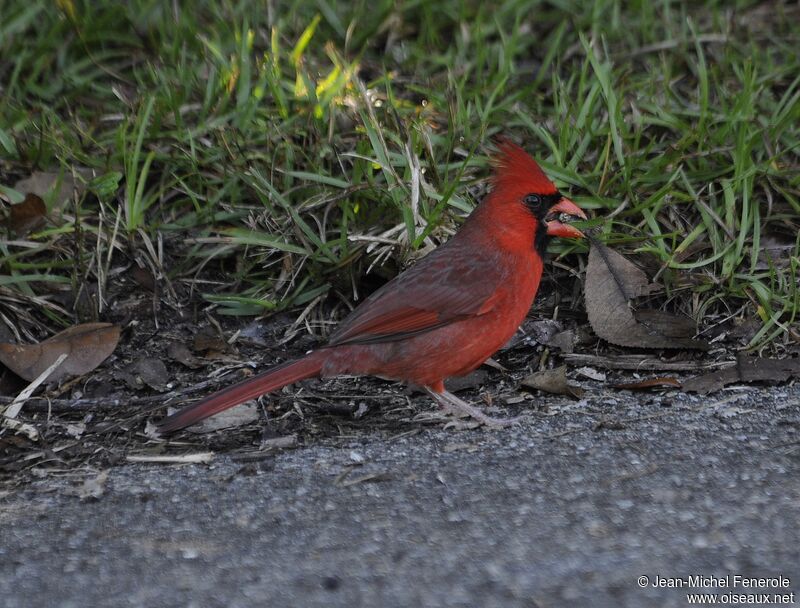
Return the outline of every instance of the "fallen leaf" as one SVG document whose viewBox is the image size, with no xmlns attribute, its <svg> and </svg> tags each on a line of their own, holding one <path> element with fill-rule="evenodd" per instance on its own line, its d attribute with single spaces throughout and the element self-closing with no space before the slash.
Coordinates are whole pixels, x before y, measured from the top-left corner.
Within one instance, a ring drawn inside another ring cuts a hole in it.
<svg viewBox="0 0 800 608">
<path fill-rule="evenodd" d="M 14 185 L 14 189 L 20 192 L 32 193 L 40 197 L 47 205 L 49 209 L 59 209 L 72 198 L 75 188 L 75 183 L 70 173 L 66 172 L 34 172 L 27 178 L 20 180 Z M 78 192 L 82 191 L 82 185 L 78 185 Z"/>
<path fill-rule="evenodd" d="M 195 352 L 206 353 L 225 353 L 231 350 L 230 345 L 213 327 L 202 327 L 195 336 L 193 342 L 193 348 Z"/>
<path fill-rule="evenodd" d="M 132 389 L 139 389 L 146 385 L 159 392 L 165 392 L 168 390 L 169 374 L 165 365 L 160 359 L 145 357 L 138 360 L 127 366 L 123 372 L 123 378 Z"/>
<path fill-rule="evenodd" d="M 658 310 L 650 309 L 633 309 L 633 315 L 636 321 L 651 331 L 655 331 L 660 335 L 669 338 L 677 339 L 681 340 L 693 336 L 696 332 L 696 324 L 692 319 L 685 316 L 672 314 Z"/>
<path fill-rule="evenodd" d="M 766 382 L 784 382 L 794 377 L 800 377 L 800 359 L 771 359 L 739 355 L 735 366 L 706 374 L 689 379 L 683 382 L 683 391 L 688 392 L 694 392 L 705 394 L 720 390 L 729 384 L 735 383 Z"/>
<path fill-rule="evenodd" d="M 68 356 L 47 381 L 53 382 L 67 376 L 79 376 L 92 371 L 111 355 L 116 347 L 120 336 L 120 327 L 109 323 L 86 323 L 69 328 L 38 344 L 22 345 L 0 343 L 0 361 L 18 375 L 28 381 L 32 381 L 57 360 L 60 355 L 65 354 Z"/>
<path fill-rule="evenodd" d="M 47 209 L 45 204 L 41 197 L 33 193 L 28 192 L 21 203 L 9 206 L 9 213 L 7 218 L 3 221 L 3 225 L 18 236 L 23 236 L 39 228 L 44 225 Z"/>
<path fill-rule="evenodd" d="M 599 337 L 615 345 L 642 348 L 687 348 L 708 350 L 708 344 L 690 337 L 694 332 L 694 324 L 684 318 L 660 311 L 644 309 L 634 310 L 631 305 L 632 300 L 652 292 L 655 286 L 650 283 L 645 273 L 619 253 L 606 247 L 593 239 L 586 272 L 585 297 L 587 313 L 592 328 Z"/>
<path fill-rule="evenodd" d="M 571 330 L 566 330 L 553 335 L 546 344 L 551 347 L 557 348 L 564 353 L 572 353 L 574 350 L 575 343 L 577 339 L 575 332 Z"/>
<path fill-rule="evenodd" d="M 655 388 L 681 388 L 681 382 L 673 377 L 655 377 L 635 382 L 621 383 L 612 384 L 610 387 L 623 390 L 647 390 Z"/>
<path fill-rule="evenodd" d="M 167 352 L 168 356 L 173 360 L 191 369 L 197 369 L 203 367 L 204 363 L 198 358 L 194 356 L 186 345 L 180 342 L 171 342 L 168 347 Z"/>
<path fill-rule="evenodd" d="M 531 388 L 554 394 L 558 394 L 567 395 L 574 398 L 580 398 L 584 392 L 580 387 L 568 384 L 566 376 L 566 366 L 561 366 L 557 368 L 546 370 L 541 370 L 534 373 L 523 379 L 522 385 Z"/>
</svg>

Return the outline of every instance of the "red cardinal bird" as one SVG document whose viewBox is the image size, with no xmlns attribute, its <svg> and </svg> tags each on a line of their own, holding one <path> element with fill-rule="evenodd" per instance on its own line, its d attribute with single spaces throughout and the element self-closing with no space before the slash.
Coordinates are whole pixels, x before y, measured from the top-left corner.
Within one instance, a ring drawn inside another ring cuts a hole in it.
<svg viewBox="0 0 800 608">
<path fill-rule="evenodd" d="M 218 392 L 166 418 L 159 427 L 163 434 L 178 430 L 224 410 L 305 378 L 344 375 L 372 375 L 422 386 L 445 409 L 461 411 L 487 425 L 502 426 L 516 421 L 492 418 L 444 389 L 444 379 L 471 373 L 512 337 L 530 309 L 543 273 L 543 256 L 549 236 L 582 238 L 581 231 L 558 220 L 568 216 L 587 217 L 573 202 L 564 197 L 525 151 L 509 141 L 499 142 L 491 192 L 476 208 L 453 238 L 372 294 L 340 324 L 327 345 L 299 359 L 285 363 Z"/>
</svg>

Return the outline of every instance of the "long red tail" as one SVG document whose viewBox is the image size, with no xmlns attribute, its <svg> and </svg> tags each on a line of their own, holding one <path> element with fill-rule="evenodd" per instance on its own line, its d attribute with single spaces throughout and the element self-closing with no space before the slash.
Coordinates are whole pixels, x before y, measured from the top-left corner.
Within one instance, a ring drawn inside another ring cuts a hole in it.
<svg viewBox="0 0 800 608">
<path fill-rule="evenodd" d="M 174 432 L 234 406 L 303 379 L 319 376 L 325 358 L 324 353 L 317 351 L 302 358 L 284 363 L 211 395 L 202 400 L 167 417 L 159 425 L 159 432 L 163 434 Z"/>
</svg>

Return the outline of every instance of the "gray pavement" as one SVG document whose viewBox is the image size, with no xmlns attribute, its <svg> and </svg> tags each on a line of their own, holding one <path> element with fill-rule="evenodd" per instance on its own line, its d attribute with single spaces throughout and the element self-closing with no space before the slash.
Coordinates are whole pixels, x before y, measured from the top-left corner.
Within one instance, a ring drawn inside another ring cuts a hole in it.
<svg viewBox="0 0 800 608">
<path fill-rule="evenodd" d="M 111 469 L 98 498 L 80 498 L 82 484 L 98 471 L 49 472 L 25 488 L 7 493 L 0 501 L 0 597 L 5 608 L 114 606 L 119 607 L 381 606 L 526 607 L 583 606 L 688 606 L 686 593 L 800 593 L 800 386 L 768 388 L 739 387 L 706 397 L 599 392 L 580 402 L 550 396 L 548 415 L 534 413 L 524 425 L 500 431 L 450 431 L 427 427 L 417 434 L 390 438 L 371 432 L 368 417 L 356 436 L 326 439 L 247 464 L 220 453 L 206 465 L 128 464 Z M 638 577 L 673 579 L 695 575 L 723 577 L 787 577 L 790 587 L 761 589 L 712 586 L 704 589 L 639 587 Z"/>
</svg>

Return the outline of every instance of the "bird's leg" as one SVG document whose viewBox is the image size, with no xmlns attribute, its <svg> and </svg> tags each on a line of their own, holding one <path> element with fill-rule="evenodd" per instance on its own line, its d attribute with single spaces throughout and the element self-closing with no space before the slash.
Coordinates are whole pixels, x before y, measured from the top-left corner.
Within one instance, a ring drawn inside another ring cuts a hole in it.
<svg viewBox="0 0 800 608">
<path fill-rule="evenodd" d="M 521 421 L 524 417 L 504 418 L 497 418 L 489 416 L 480 409 L 459 398 L 448 391 L 437 392 L 429 387 L 425 387 L 425 389 L 443 409 L 458 412 L 472 418 L 485 426 L 495 428 L 501 428 L 513 425 Z"/>
</svg>

